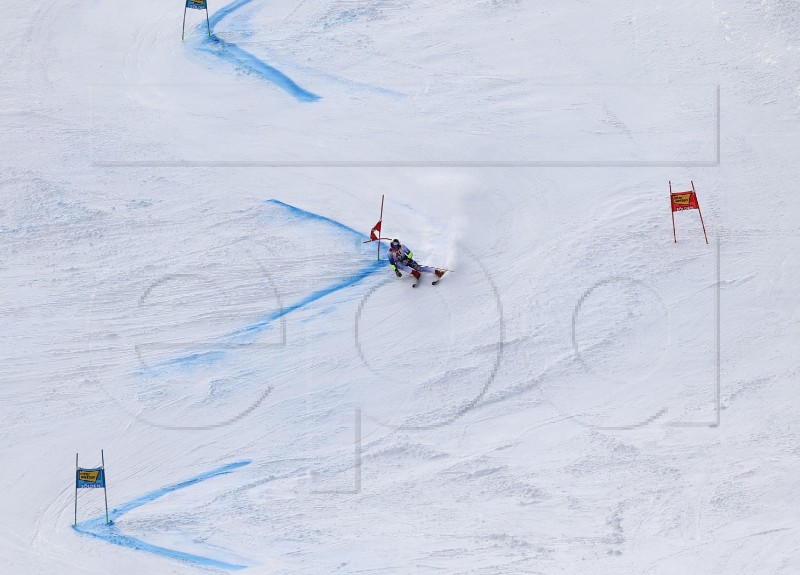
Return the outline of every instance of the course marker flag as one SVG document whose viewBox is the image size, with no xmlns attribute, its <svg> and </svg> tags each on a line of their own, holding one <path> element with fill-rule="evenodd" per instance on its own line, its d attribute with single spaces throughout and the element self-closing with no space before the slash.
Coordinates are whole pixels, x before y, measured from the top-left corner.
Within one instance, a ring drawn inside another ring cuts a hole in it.
<svg viewBox="0 0 800 575">
<path fill-rule="evenodd" d="M 187 9 L 192 9 L 205 10 L 207 18 L 207 26 L 209 37 L 211 37 L 210 24 L 209 20 L 208 11 L 207 0 L 186 0 L 183 19 L 182 36 L 182 41 L 184 40 L 185 34 L 185 29 L 186 13 Z"/>
<path fill-rule="evenodd" d="M 105 477 L 103 468 L 88 469 L 82 468 L 78 468 L 76 481 L 77 485 L 77 488 L 105 488 Z"/>
<path fill-rule="evenodd" d="M 384 195 L 382 195 L 381 202 L 380 214 L 378 222 L 373 227 L 370 232 L 370 239 L 362 243 L 370 243 L 374 241 L 378 241 L 378 246 L 377 259 L 380 260 L 380 240 L 386 238 L 381 238 L 380 234 L 382 226 L 383 211 L 384 205 Z"/>
<path fill-rule="evenodd" d="M 85 488 L 102 488 L 104 491 L 104 496 L 106 515 L 106 521 L 108 524 L 108 508 L 105 471 L 104 466 L 104 455 L 101 449 L 101 466 L 94 468 L 83 468 L 79 467 L 78 454 L 76 453 L 75 493 L 75 506 L 74 525 L 77 525 L 78 489 Z"/>
<path fill-rule="evenodd" d="M 370 233 L 370 237 L 372 241 L 378 241 L 381 228 L 382 221 L 378 221 L 372 229 Z"/>
<path fill-rule="evenodd" d="M 674 212 L 693 209 L 697 209 L 700 216 L 701 225 L 703 230 L 706 243 L 708 244 L 708 241 L 703 219 L 693 182 L 691 181 L 692 190 L 680 192 L 672 192 L 671 180 L 669 183 L 670 198 L 673 228 L 674 244 L 677 240 L 675 227 Z"/>
</svg>

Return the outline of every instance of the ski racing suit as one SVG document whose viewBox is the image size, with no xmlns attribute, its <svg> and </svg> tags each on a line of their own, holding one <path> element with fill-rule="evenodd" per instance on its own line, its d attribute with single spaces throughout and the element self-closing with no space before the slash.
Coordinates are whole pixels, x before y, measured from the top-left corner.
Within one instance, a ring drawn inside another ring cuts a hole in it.
<svg viewBox="0 0 800 575">
<path fill-rule="evenodd" d="M 429 266 L 422 266 L 413 260 L 413 254 L 407 246 L 402 245 L 398 248 L 390 248 L 388 254 L 388 260 L 393 270 L 397 271 L 400 270 L 413 275 L 412 270 L 419 272 L 436 274 L 436 269 Z"/>
</svg>

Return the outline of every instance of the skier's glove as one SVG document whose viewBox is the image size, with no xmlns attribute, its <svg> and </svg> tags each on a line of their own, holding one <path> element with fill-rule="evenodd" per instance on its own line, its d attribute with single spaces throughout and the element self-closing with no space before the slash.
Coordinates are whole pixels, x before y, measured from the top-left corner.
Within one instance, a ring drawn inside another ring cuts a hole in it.
<svg viewBox="0 0 800 575">
<path fill-rule="evenodd" d="M 399 270 L 395 269 L 395 273 L 398 278 L 403 276 Z"/>
</svg>

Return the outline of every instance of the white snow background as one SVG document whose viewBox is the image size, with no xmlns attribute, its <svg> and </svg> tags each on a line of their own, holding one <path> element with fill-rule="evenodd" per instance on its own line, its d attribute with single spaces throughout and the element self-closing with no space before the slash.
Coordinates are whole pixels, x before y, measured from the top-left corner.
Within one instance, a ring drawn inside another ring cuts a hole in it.
<svg viewBox="0 0 800 575">
<path fill-rule="evenodd" d="M 800 5 L 796 0 L 635 2 L 486 0 L 238 0 L 228 5 L 210 0 L 211 38 L 202 11 L 188 11 L 186 41 L 181 43 L 182 2 L 42 1 L 3 5 L 0 74 L 0 559 L 2 573 L 331 573 L 794 574 L 800 572 L 800 419 L 798 415 L 800 100 Z M 384 235 L 403 238 L 422 263 L 455 269 L 436 287 L 396 278 L 365 241 L 384 195 Z M 105 525 L 102 491 L 80 490 L 77 528 L 73 528 L 75 452 L 87 468 L 98 464 L 104 449 L 113 525 Z M 677 191 L 696 185 L 710 243 L 705 243 L 697 211 L 676 213 L 678 243 L 673 243 L 668 193 L 670 179 Z"/>
</svg>

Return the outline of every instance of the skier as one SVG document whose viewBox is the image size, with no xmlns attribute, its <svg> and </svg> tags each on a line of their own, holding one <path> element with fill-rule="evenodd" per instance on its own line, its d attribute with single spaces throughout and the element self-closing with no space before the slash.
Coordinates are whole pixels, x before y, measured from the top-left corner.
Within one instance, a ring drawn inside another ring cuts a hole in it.
<svg viewBox="0 0 800 575">
<path fill-rule="evenodd" d="M 434 286 L 444 274 L 444 271 L 430 266 L 422 266 L 413 260 L 413 254 L 407 246 L 401 244 L 400 239 L 393 239 L 388 253 L 388 260 L 397 277 L 402 277 L 401 270 L 408 272 L 416 279 L 412 287 L 416 287 L 417 282 L 420 278 L 421 272 L 432 273 L 438 278 L 433 282 Z"/>
</svg>

